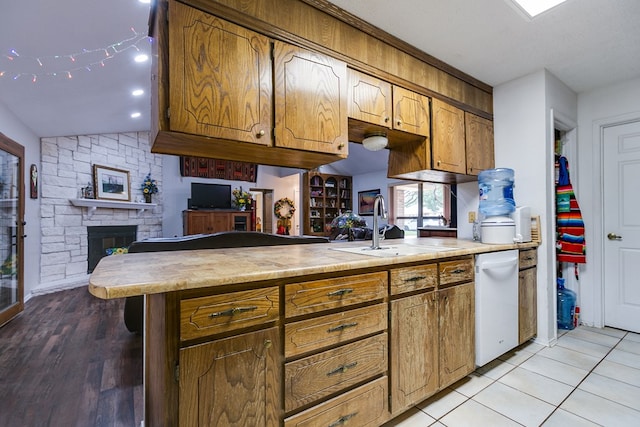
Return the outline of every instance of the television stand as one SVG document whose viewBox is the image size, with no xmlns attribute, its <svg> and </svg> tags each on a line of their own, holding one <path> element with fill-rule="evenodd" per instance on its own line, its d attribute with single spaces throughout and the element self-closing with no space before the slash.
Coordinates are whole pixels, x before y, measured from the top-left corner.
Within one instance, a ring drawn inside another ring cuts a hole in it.
<svg viewBox="0 0 640 427">
<path fill-rule="evenodd" d="M 225 210 L 207 210 L 201 209 L 195 210 L 191 209 L 183 211 L 183 235 L 202 234 L 208 234 L 229 231 L 254 231 L 253 211 Z"/>
</svg>

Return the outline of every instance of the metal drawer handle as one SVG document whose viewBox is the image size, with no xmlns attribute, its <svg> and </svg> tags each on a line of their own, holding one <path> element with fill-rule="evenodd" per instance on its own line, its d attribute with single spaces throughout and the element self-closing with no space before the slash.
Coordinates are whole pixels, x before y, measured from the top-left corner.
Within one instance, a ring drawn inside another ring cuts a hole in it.
<svg viewBox="0 0 640 427">
<path fill-rule="evenodd" d="M 345 289 L 340 289 L 336 291 L 330 292 L 326 295 L 331 296 L 342 296 L 353 292 L 353 289 L 351 288 L 343 288 Z"/>
<path fill-rule="evenodd" d="M 353 322 L 351 323 L 347 323 L 343 324 L 333 327 L 330 328 L 326 331 L 329 333 L 340 331 L 341 331 L 348 328 L 357 326 L 358 324 L 357 322 Z"/>
<path fill-rule="evenodd" d="M 405 282 L 414 282 L 426 279 L 428 277 L 424 276 L 416 276 L 409 278 L 405 279 Z"/>
<path fill-rule="evenodd" d="M 352 418 L 354 417 L 359 413 L 355 412 L 341 417 L 336 421 L 328 425 L 328 427 L 337 427 L 346 423 Z"/>
<path fill-rule="evenodd" d="M 459 274 L 464 273 L 467 271 L 464 269 L 457 269 L 452 271 L 452 274 Z"/>
<path fill-rule="evenodd" d="M 226 316 L 233 316 L 236 314 L 238 314 L 255 310 L 259 307 L 255 306 L 251 306 L 249 307 L 236 307 L 226 310 L 218 312 L 212 313 L 209 316 L 209 318 L 214 318 Z"/>
<path fill-rule="evenodd" d="M 353 362 L 341 366 L 327 373 L 327 376 L 331 376 L 337 374 L 345 373 L 347 370 L 352 368 L 356 366 L 358 362 Z"/>
</svg>

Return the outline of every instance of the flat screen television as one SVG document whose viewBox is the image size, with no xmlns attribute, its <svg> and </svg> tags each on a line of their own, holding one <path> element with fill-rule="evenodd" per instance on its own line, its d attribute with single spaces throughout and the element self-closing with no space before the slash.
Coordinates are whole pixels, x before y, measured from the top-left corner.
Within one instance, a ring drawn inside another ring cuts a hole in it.
<svg viewBox="0 0 640 427">
<path fill-rule="evenodd" d="M 195 183 L 191 183 L 191 196 L 190 207 L 201 209 L 231 209 L 231 185 Z"/>
</svg>

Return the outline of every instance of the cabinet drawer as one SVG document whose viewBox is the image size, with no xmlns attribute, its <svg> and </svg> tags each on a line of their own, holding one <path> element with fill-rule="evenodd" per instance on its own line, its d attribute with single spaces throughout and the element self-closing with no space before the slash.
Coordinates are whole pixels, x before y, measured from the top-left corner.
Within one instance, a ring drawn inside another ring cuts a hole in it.
<svg viewBox="0 0 640 427">
<path fill-rule="evenodd" d="M 384 298 L 387 292 L 387 272 L 379 272 L 351 276 L 320 280 L 287 285 L 285 289 L 285 314 L 286 318 L 317 312 L 324 310 L 333 309 Z"/>
<path fill-rule="evenodd" d="M 356 338 L 387 329 L 387 312 L 385 304 L 379 304 L 375 306 L 357 309 L 292 323 L 285 325 L 285 357 L 291 357 Z"/>
<path fill-rule="evenodd" d="M 520 250 L 519 255 L 519 269 L 524 269 L 536 266 L 537 264 L 537 249 L 528 249 L 526 250 Z"/>
<path fill-rule="evenodd" d="M 394 269 L 390 270 L 390 293 L 394 295 L 417 290 L 433 288 L 437 285 L 438 273 L 438 267 L 436 263 L 432 264 L 404 268 Z"/>
<path fill-rule="evenodd" d="M 285 412 L 287 412 L 336 392 L 385 372 L 387 368 L 387 334 L 383 333 L 366 339 L 285 364 Z"/>
<path fill-rule="evenodd" d="M 389 418 L 387 407 L 387 391 L 388 377 L 385 376 L 300 413 L 284 420 L 284 427 L 348 426 L 353 427 L 376 427 Z"/>
<path fill-rule="evenodd" d="M 277 320 L 279 315 L 279 294 L 278 287 L 267 288 L 181 300 L 180 305 L 180 337 L 181 341 L 212 335 Z"/>
<path fill-rule="evenodd" d="M 473 281 L 474 277 L 473 267 L 474 268 L 472 257 L 471 258 L 463 259 L 444 262 L 439 263 L 439 267 L 440 285 L 443 286 L 460 282 L 464 282 Z"/>
</svg>

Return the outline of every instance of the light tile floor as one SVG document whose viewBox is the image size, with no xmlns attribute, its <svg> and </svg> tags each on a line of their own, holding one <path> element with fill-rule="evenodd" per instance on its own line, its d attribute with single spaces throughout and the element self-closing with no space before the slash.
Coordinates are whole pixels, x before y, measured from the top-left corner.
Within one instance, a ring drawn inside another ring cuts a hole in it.
<svg viewBox="0 0 640 427">
<path fill-rule="evenodd" d="M 556 346 L 547 347 L 531 342 L 522 346 L 477 370 L 466 378 L 413 408 L 401 417 L 385 425 L 401 427 L 520 426 L 616 426 L 640 426 L 640 334 L 609 328 L 599 329 L 582 326 L 571 331 L 560 331 Z"/>
</svg>

